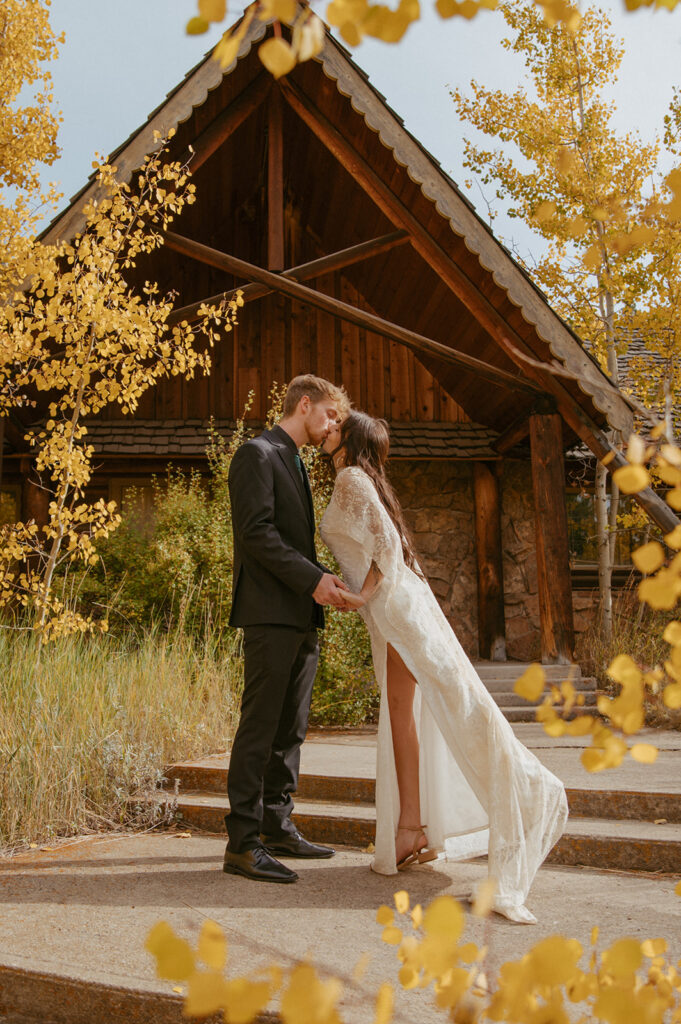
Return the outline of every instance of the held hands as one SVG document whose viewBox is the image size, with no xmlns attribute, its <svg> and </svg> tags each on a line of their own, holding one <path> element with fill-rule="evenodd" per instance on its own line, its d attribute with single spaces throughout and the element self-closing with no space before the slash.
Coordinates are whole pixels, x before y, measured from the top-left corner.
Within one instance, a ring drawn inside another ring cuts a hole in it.
<svg viewBox="0 0 681 1024">
<path fill-rule="evenodd" d="M 349 593 L 349 588 L 340 578 L 330 573 L 324 573 L 320 581 L 312 594 L 313 599 L 320 605 L 331 605 L 343 610 L 347 610 L 348 606 L 345 600 L 346 594 Z"/>
</svg>

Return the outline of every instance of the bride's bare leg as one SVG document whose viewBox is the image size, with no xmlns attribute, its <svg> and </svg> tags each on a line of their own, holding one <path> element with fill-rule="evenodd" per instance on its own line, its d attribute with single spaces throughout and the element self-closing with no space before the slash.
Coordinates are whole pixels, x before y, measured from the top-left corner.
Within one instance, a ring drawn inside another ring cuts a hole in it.
<svg viewBox="0 0 681 1024">
<path fill-rule="evenodd" d="M 400 802 L 400 812 L 399 825 L 416 826 L 421 824 L 419 781 L 419 745 L 413 713 L 415 679 L 393 647 L 387 645 L 387 693 Z M 415 832 L 399 831 L 396 840 L 396 856 L 397 862 L 413 850 Z M 422 835 L 417 844 L 417 849 L 421 849 L 427 845 L 426 837 Z"/>
</svg>

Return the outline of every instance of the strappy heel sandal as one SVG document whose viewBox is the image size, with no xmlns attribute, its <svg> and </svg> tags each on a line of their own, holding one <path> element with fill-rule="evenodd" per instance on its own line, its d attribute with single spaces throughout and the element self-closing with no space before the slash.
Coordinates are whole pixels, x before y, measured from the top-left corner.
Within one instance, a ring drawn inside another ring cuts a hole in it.
<svg viewBox="0 0 681 1024">
<path fill-rule="evenodd" d="M 425 826 L 420 825 L 416 827 L 408 826 L 398 826 L 398 831 L 406 831 L 416 833 L 414 840 L 412 852 L 401 859 L 396 866 L 398 871 L 402 871 L 413 864 L 422 864 L 430 862 L 438 858 L 437 852 L 426 847 L 418 849 L 417 845 L 422 835 L 427 839 L 425 832 Z"/>
</svg>

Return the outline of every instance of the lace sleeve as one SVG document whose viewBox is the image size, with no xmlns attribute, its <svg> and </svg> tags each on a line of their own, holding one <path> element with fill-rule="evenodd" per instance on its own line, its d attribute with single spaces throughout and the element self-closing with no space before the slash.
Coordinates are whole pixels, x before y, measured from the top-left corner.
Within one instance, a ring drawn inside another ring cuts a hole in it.
<svg viewBox="0 0 681 1024">
<path fill-rule="evenodd" d="M 360 467 L 347 467 L 339 472 L 335 484 L 334 495 L 343 518 L 343 526 L 348 535 L 361 545 L 369 558 L 375 562 L 383 576 L 388 579 L 395 579 L 404 565 L 401 541 L 397 530 L 380 500 L 370 477 Z"/>
</svg>

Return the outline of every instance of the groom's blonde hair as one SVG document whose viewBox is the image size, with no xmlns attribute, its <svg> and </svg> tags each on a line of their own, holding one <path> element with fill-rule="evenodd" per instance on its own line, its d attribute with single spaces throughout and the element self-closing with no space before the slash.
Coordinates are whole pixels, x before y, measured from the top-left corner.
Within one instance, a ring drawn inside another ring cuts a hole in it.
<svg viewBox="0 0 681 1024">
<path fill-rule="evenodd" d="M 311 374 L 304 374 L 293 378 L 289 384 L 283 400 L 282 409 L 283 418 L 293 415 L 302 397 L 308 396 L 313 404 L 326 400 L 330 400 L 336 404 L 341 420 L 350 412 L 351 403 L 348 396 L 343 387 L 339 387 L 327 380 Z"/>
</svg>

